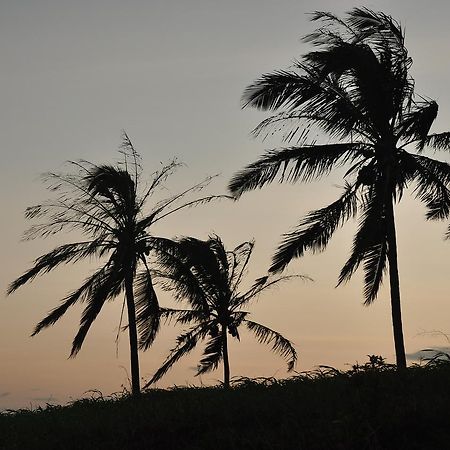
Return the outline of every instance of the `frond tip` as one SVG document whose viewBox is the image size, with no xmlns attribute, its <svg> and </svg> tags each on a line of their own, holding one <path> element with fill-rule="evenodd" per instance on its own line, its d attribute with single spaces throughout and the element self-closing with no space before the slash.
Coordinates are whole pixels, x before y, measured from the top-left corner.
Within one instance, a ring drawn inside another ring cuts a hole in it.
<svg viewBox="0 0 450 450">
<path fill-rule="evenodd" d="M 254 333 L 258 341 L 263 344 L 267 344 L 272 346 L 272 351 L 273 351 L 283 357 L 287 361 L 288 372 L 294 369 L 297 359 L 297 353 L 292 343 L 279 333 L 258 323 L 249 320 L 245 320 L 245 324 L 250 331 Z"/>
</svg>

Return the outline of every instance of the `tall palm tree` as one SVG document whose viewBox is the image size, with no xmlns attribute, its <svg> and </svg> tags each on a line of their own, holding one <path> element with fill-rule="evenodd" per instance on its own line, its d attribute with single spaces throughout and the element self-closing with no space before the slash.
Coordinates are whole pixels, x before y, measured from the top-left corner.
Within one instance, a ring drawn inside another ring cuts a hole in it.
<svg viewBox="0 0 450 450">
<path fill-rule="evenodd" d="M 160 325 L 158 300 L 154 290 L 150 271 L 146 261 L 147 254 L 167 246 L 170 240 L 150 234 L 149 227 L 182 208 L 213 200 L 219 196 L 211 196 L 181 204 L 177 203 L 188 194 L 202 189 L 209 182 L 210 178 L 178 194 L 160 201 L 147 211 L 146 205 L 151 196 L 159 191 L 167 179 L 179 165 L 175 160 L 165 165 L 153 174 L 149 184 L 143 184 L 140 157 L 134 148 L 128 136 L 124 132 L 122 148 L 124 160 L 117 165 L 97 165 L 86 161 L 70 163 L 75 172 L 67 174 L 50 173 L 45 176 L 49 189 L 58 193 L 57 198 L 26 209 L 27 219 L 44 219 L 42 223 L 33 225 L 25 234 L 25 238 L 48 237 L 63 231 L 79 231 L 88 238 L 84 241 L 62 245 L 37 259 L 31 268 L 9 285 L 8 295 L 37 276 L 49 272 L 62 264 L 74 263 L 86 258 L 98 257 L 107 260 L 95 273 L 87 278 L 79 288 L 72 292 L 35 327 L 33 336 L 59 320 L 71 306 L 79 302 L 86 303 L 80 322 L 80 327 L 73 341 L 70 357 L 74 357 L 80 349 L 91 326 L 107 300 L 113 299 L 124 292 L 127 309 L 131 365 L 132 393 L 137 396 L 140 392 L 140 384 L 138 354 L 138 331 L 141 349 L 147 349 L 153 342 Z"/>
<path fill-rule="evenodd" d="M 272 130 L 285 130 L 284 139 L 289 142 L 296 140 L 294 146 L 270 151 L 235 175 L 230 184 L 230 191 L 237 196 L 249 190 L 262 187 L 278 178 L 280 182 L 306 182 L 327 175 L 336 167 L 348 166 L 344 191 L 336 201 L 307 215 L 294 230 L 285 235 L 274 256 L 270 271 L 281 272 L 293 258 L 301 257 L 305 251 L 323 251 L 335 230 L 350 218 L 359 215 L 359 227 L 354 239 L 352 251 L 339 276 L 339 283 L 347 281 L 361 263 L 365 274 L 364 291 L 365 304 L 371 304 L 376 297 L 388 265 L 390 285 L 392 317 L 397 367 L 401 369 L 406 367 L 401 314 L 394 207 L 407 187 L 413 186 L 413 193 L 427 208 L 426 219 L 443 219 L 450 214 L 450 165 L 422 155 L 425 146 L 443 150 L 450 150 L 450 133 L 428 134 L 439 109 L 437 103 L 414 94 L 414 81 L 409 72 L 412 62 L 405 46 L 404 33 L 399 23 L 386 14 L 356 7 L 342 19 L 328 12 L 315 12 L 312 21 L 320 21 L 322 26 L 304 39 L 319 48 L 308 53 L 289 70 L 282 70 L 264 75 L 247 88 L 243 96 L 244 107 L 249 106 L 264 110 L 281 110 L 277 114 L 263 121 L 254 131 L 257 135 Z M 336 143 L 322 143 L 308 138 L 309 131 L 328 135 Z"/>
<path fill-rule="evenodd" d="M 227 388 L 230 383 L 230 371 L 228 345 L 228 335 L 239 340 L 239 327 L 244 326 L 254 334 L 259 342 L 271 345 L 273 350 L 287 360 L 288 370 L 292 370 L 297 359 L 296 351 L 290 341 L 274 330 L 248 319 L 249 312 L 242 310 L 263 291 L 281 282 L 298 276 L 284 276 L 271 279 L 267 276 L 257 279 L 251 288 L 243 292 L 239 292 L 239 286 L 244 276 L 254 246 L 254 242 L 246 242 L 227 252 L 219 236 L 212 236 L 205 242 L 194 238 L 183 238 L 170 251 L 166 249 L 158 254 L 159 268 L 154 274 L 160 281 L 164 289 L 172 291 L 177 300 L 187 300 L 191 309 L 161 309 L 161 316 L 167 320 L 175 319 L 180 324 L 194 323 L 177 338 L 177 343 L 163 364 L 147 384 L 147 386 L 157 381 L 183 356 L 193 350 L 200 341 L 206 340 L 206 346 L 198 368 L 197 375 L 216 369 L 223 360 L 224 384 Z"/>
</svg>

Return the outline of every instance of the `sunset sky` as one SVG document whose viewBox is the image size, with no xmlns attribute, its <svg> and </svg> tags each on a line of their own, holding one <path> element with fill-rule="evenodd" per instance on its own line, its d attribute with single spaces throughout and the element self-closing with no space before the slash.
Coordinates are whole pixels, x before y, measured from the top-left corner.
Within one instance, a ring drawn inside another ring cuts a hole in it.
<svg viewBox="0 0 450 450">
<path fill-rule="evenodd" d="M 115 0 L 21 0 L 0 2 L 1 108 L 0 114 L 2 238 L 0 289 L 0 409 L 36 406 L 46 402 L 61 403 L 81 397 L 86 390 L 97 389 L 107 395 L 129 385 L 128 335 L 121 334 L 117 355 L 115 341 L 123 299 L 107 304 L 92 328 L 78 357 L 68 360 L 71 342 L 77 330 L 81 309 L 75 306 L 57 325 L 30 339 L 34 325 L 96 267 L 96 262 L 67 266 L 40 278 L 6 298 L 7 285 L 29 267 L 33 260 L 57 245 L 77 238 L 66 233 L 46 240 L 19 242 L 28 225 L 23 216 L 25 208 L 49 197 L 38 175 L 49 170 L 64 170 L 64 161 L 82 159 L 103 163 L 117 162 L 122 128 L 127 131 L 141 155 L 148 175 L 174 156 L 186 164 L 167 183 L 169 196 L 212 174 L 221 174 L 207 189 L 210 194 L 226 193 L 226 185 L 233 174 L 266 150 L 281 145 L 280 136 L 265 142 L 251 138 L 250 131 L 268 114 L 240 108 L 240 97 L 245 87 L 263 73 L 287 67 L 311 48 L 299 39 L 314 28 L 307 13 L 320 9 L 340 14 L 358 5 L 389 13 L 405 25 L 407 46 L 414 61 L 412 68 L 418 94 L 438 100 L 440 111 L 433 131 L 450 131 L 450 63 L 448 59 L 450 4 L 443 0 L 429 2 L 410 0 L 363 2 L 350 1 L 196 0 L 130 0 L 126 2 Z M 346 285 L 335 289 L 338 273 L 350 250 L 355 224 L 350 223 L 336 233 L 325 253 L 306 257 L 291 264 L 287 273 L 309 275 L 315 282 L 293 281 L 261 296 L 251 308 L 253 318 L 281 332 L 295 343 L 299 354 L 298 371 L 311 370 L 321 363 L 345 369 L 347 363 L 364 362 L 367 354 L 379 354 L 394 362 L 394 355 L 388 291 L 384 287 L 374 305 L 364 308 L 360 272 Z M 203 239 L 216 232 L 230 249 L 254 237 L 256 244 L 247 282 L 265 274 L 281 234 L 290 230 L 307 211 L 323 206 L 336 197 L 343 182 L 341 171 L 316 183 L 272 186 L 243 196 L 237 203 L 224 201 L 188 210 L 161 223 L 153 232 L 166 237 L 189 235 Z M 450 242 L 443 239 L 448 222 L 425 222 L 423 207 L 407 193 L 396 209 L 400 276 L 406 351 L 412 357 L 423 348 L 448 346 L 446 338 L 431 331 L 450 332 L 449 273 Z M 232 376 L 287 376 L 284 361 L 244 332 L 240 343 L 231 343 L 230 360 Z M 156 386 L 163 387 L 184 384 L 210 384 L 222 378 L 221 370 L 200 378 L 194 376 L 199 352 L 181 361 Z M 173 345 L 177 329 L 171 326 L 164 329 L 153 347 L 140 355 L 142 377 L 148 380 Z M 173 305 L 169 294 L 161 294 L 161 304 Z M 450 162 L 450 157 L 436 152 L 433 157 Z"/>
</svg>

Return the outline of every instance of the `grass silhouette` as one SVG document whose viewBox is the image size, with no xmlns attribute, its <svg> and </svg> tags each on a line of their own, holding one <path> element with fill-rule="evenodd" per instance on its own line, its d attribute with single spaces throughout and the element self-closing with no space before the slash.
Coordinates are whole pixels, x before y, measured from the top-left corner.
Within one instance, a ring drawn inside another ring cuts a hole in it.
<svg viewBox="0 0 450 450">
<path fill-rule="evenodd" d="M 380 357 L 372 357 L 368 363 L 354 366 L 346 372 L 323 366 L 313 372 L 299 374 L 286 380 L 235 378 L 232 389 L 223 389 L 219 386 L 206 388 L 176 388 L 169 390 L 151 390 L 136 399 L 126 395 L 106 399 L 96 394 L 92 398 L 76 401 L 67 407 L 54 406 L 34 411 L 24 410 L 0 415 L 0 448 L 9 449 L 121 449 L 125 448 L 178 449 L 306 449 L 311 450 L 334 449 L 447 449 L 450 436 L 449 420 L 450 416 L 450 365 L 447 361 L 436 359 L 424 365 L 410 367 L 401 376 Z"/>
</svg>

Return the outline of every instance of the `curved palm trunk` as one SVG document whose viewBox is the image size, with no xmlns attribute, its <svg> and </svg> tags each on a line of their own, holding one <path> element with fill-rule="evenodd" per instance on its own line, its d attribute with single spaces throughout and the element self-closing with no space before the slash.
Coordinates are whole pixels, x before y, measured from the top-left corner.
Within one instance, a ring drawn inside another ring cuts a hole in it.
<svg viewBox="0 0 450 450">
<path fill-rule="evenodd" d="M 395 222 L 394 214 L 393 199 L 391 198 L 386 203 L 387 241 L 388 239 L 388 254 L 389 268 L 392 320 L 396 358 L 397 369 L 402 370 L 406 369 L 406 359 L 402 326 L 399 279 L 397 253 L 397 248 Z"/>
<path fill-rule="evenodd" d="M 227 388 L 231 387 L 230 386 L 230 372 L 229 361 L 228 350 L 227 331 L 227 327 L 224 325 L 222 325 L 222 344 L 224 371 L 224 386 Z"/>
<path fill-rule="evenodd" d="M 132 395 L 136 396 L 140 395 L 140 380 L 139 371 L 138 348 L 136 321 L 133 287 L 133 278 L 131 273 L 126 273 L 125 284 L 127 306 L 128 318 L 128 327 L 130 347 L 131 377 L 132 391 Z"/>
</svg>

